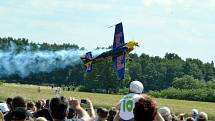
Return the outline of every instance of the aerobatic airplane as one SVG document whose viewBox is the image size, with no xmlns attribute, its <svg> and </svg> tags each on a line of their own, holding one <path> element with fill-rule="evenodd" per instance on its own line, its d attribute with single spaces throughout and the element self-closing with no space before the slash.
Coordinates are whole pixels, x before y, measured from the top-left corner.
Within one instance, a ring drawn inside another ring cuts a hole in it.
<svg viewBox="0 0 215 121">
<path fill-rule="evenodd" d="M 115 31 L 114 38 L 113 47 L 111 50 L 104 52 L 97 56 L 93 58 L 91 52 L 86 53 L 85 56 L 86 57 L 81 57 L 81 58 L 84 63 L 87 72 L 91 72 L 92 70 L 92 64 L 103 60 L 112 59 L 112 60 L 114 64 L 114 68 L 118 79 L 120 80 L 124 79 L 125 71 L 125 63 L 126 63 L 125 59 L 127 54 L 133 50 L 135 46 L 138 46 L 138 43 L 134 41 L 130 41 L 126 43 L 124 41 L 124 36 L 122 23 L 120 23 L 115 26 Z"/>
</svg>

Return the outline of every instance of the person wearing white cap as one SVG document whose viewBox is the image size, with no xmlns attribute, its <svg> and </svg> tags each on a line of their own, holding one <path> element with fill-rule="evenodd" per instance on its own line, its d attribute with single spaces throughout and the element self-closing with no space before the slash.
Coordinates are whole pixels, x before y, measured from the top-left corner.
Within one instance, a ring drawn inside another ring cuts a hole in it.
<svg viewBox="0 0 215 121">
<path fill-rule="evenodd" d="M 194 119 L 194 121 L 197 121 L 198 115 L 198 110 L 196 109 L 192 109 L 192 111 L 191 115 Z"/>
<path fill-rule="evenodd" d="M 134 118 L 133 109 L 135 105 L 135 104 L 138 100 L 139 99 L 144 96 L 141 95 L 141 92 L 142 94 L 144 88 L 142 83 L 139 81 L 133 81 L 130 83 L 129 92 L 129 93 L 122 98 L 119 103 L 117 107 L 117 108 L 119 111 L 119 116 L 121 120 L 132 120 Z"/>
<path fill-rule="evenodd" d="M 171 112 L 169 108 L 167 107 L 162 107 L 158 110 L 161 115 L 164 119 L 166 121 L 171 121 L 172 119 Z"/>
</svg>

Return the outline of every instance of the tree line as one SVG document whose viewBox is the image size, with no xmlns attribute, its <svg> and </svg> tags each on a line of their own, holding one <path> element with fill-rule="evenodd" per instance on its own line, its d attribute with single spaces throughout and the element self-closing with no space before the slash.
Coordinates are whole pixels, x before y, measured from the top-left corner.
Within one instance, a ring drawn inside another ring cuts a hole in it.
<svg viewBox="0 0 215 121">
<path fill-rule="evenodd" d="M 15 75 L 4 77 L 0 77 L 7 82 L 14 82 L 35 84 L 60 85 L 68 85 L 79 88 L 80 90 L 87 91 L 99 91 L 104 90 L 107 92 L 117 93 L 118 92 L 125 87 L 128 87 L 129 82 L 133 80 L 138 80 L 143 82 L 146 92 L 151 91 L 160 91 L 171 87 L 175 88 L 176 87 L 182 89 L 188 86 L 187 88 L 191 88 L 186 84 L 191 83 L 196 84 L 192 81 L 189 81 L 181 87 L 180 86 L 181 81 L 177 86 L 175 80 L 189 76 L 196 80 L 200 83 L 202 82 L 207 83 L 211 83 L 211 85 L 215 85 L 215 69 L 213 61 L 205 63 L 198 59 L 188 58 L 184 60 L 178 55 L 174 53 L 166 53 L 164 57 L 155 56 L 151 56 L 147 54 L 143 53 L 139 56 L 136 54 L 129 54 L 126 61 L 126 76 L 124 80 L 119 81 L 116 77 L 113 66 L 112 60 L 104 61 L 93 65 L 93 71 L 90 73 L 86 73 L 82 62 L 78 63 L 79 64 L 69 66 L 63 69 L 57 69 L 51 72 L 46 72 L 35 74 L 31 73 L 28 77 L 22 78 L 17 75 Z M 55 51 L 65 49 L 73 49 L 84 50 L 84 49 L 75 44 L 54 44 L 44 43 L 40 44 L 31 42 L 27 39 L 23 38 L 14 39 L 14 38 L 9 37 L 7 38 L 0 38 L 0 51 L 7 51 L 10 47 L 10 43 L 12 42 L 16 44 L 16 49 L 17 53 L 21 52 L 26 50 L 26 46 L 28 46 L 32 49 L 27 50 L 28 51 Z"/>
</svg>

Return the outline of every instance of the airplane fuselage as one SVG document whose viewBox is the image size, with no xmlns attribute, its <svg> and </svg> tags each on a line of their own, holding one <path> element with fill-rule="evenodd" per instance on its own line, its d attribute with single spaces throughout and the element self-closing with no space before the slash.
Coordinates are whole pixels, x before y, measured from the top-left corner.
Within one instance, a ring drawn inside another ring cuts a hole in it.
<svg viewBox="0 0 215 121">
<path fill-rule="evenodd" d="M 114 49 L 110 50 L 111 51 L 104 52 L 101 54 L 92 59 L 93 63 L 95 63 L 103 60 L 110 59 L 114 57 L 120 56 L 121 55 L 125 53 L 126 54 L 127 54 L 134 49 L 129 49 L 128 47 L 124 46 Z"/>
</svg>

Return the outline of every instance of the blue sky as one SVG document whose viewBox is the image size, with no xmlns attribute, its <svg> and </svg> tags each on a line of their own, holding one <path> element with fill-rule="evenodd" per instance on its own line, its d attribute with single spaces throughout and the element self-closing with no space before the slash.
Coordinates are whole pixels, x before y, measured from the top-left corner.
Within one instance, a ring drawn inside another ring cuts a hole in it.
<svg viewBox="0 0 215 121">
<path fill-rule="evenodd" d="M 138 41 L 141 47 L 136 49 L 134 52 L 139 54 L 144 53 L 154 56 L 158 56 L 163 57 L 166 52 L 171 52 L 176 53 L 184 59 L 188 57 L 197 58 L 205 62 L 215 61 L 215 53 L 214 49 L 215 43 L 214 39 L 215 37 L 215 15 L 215 0 L 0 0 L 0 37 L 28 38 L 31 41 L 40 43 L 44 42 L 53 43 L 75 43 L 82 47 L 88 48 L 89 50 L 98 47 L 106 47 L 112 44 L 113 40 L 114 28 L 109 28 L 107 27 L 123 21 L 125 40 L 127 41 L 134 39 Z"/>
</svg>

